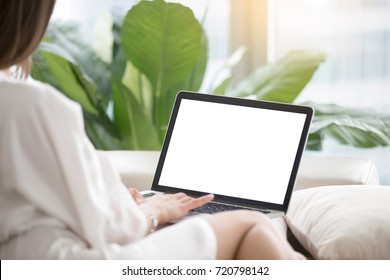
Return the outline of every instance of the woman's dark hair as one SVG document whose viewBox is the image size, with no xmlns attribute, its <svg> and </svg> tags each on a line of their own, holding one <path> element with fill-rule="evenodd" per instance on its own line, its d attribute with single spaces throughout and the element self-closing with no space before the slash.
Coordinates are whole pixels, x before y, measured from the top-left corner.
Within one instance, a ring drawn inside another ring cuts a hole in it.
<svg viewBox="0 0 390 280">
<path fill-rule="evenodd" d="M 44 35 L 55 4 L 55 0 L 0 0 L 0 71 L 15 66 L 21 69 L 24 77 L 28 76 L 30 65 L 30 56 L 36 48 Z"/>
</svg>

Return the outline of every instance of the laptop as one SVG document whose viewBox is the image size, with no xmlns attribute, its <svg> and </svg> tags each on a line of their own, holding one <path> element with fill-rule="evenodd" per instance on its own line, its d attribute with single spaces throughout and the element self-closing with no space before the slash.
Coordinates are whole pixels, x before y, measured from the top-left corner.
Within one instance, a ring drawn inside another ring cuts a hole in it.
<svg viewBox="0 0 390 280">
<path fill-rule="evenodd" d="M 145 197 L 157 192 L 170 193 L 183 192 L 195 198 L 210 193 L 214 194 L 214 200 L 205 206 L 193 210 L 193 213 L 211 213 L 239 208 L 249 209 L 262 212 L 273 218 L 285 214 L 288 208 L 302 154 L 304 150 L 313 113 L 310 107 L 198 93 L 181 91 L 176 98 L 150 192 L 142 192 Z"/>
</svg>

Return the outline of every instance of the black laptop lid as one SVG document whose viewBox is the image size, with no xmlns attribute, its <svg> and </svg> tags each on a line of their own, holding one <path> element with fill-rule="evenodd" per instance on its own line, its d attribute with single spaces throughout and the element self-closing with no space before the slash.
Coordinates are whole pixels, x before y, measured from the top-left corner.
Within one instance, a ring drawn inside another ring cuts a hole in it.
<svg viewBox="0 0 390 280">
<path fill-rule="evenodd" d="M 179 92 L 177 96 L 164 142 L 152 187 L 153 190 L 165 192 L 178 192 L 182 191 L 194 196 L 198 196 L 208 193 L 215 193 L 215 200 L 246 206 L 287 211 L 288 205 L 295 181 L 300 161 L 305 145 L 313 113 L 313 109 L 309 107 L 204 94 L 187 92 Z"/>
</svg>

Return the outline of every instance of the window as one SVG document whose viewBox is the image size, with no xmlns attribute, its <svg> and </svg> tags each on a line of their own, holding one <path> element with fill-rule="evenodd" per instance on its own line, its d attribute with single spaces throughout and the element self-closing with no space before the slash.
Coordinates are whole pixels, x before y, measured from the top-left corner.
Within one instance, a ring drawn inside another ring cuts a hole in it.
<svg viewBox="0 0 390 280">
<path fill-rule="evenodd" d="M 314 78 L 301 95 L 299 101 L 309 100 L 321 103 L 334 103 L 350 107 L 365 108 L 380 112 L 390 113 L 390 26 L 388 18 L 390 11 L 390 1 L 384 0 L 333 0 L 321 1 L 299 0 L 280 0 L 276 1 L 268 1 L 270 6 L 269 23 L 273 32 L 269 58 L 273 60 L 282 56 L 290 49 L 317 49 L 325 51 L 327 55 L 326 61 L 320 68 Z M 390 184 L 390 173 L 386 167 L 390 164 L 390 148 L 358 149 L 337 144 L 331 141 L 326 141 L 323 153 L 373 159 L 378 167 L 383 184 Z"/>
</svg>

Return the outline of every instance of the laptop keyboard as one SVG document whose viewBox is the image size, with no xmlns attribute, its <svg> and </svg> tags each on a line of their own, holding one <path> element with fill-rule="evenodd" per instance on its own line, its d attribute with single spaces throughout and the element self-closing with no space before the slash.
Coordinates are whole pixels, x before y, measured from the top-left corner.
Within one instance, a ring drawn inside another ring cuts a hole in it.
<svg viewBox="0 0 390 280">
<path fill-rule="evenodd" d="M 157 193 L 153 192 L 146 192 L 148 193 L 142 194 L 143 199 L 144 198 L 148 198 L 153 196 Z"/>
<path fill-rule="evenodd" d="M 222 212 L 234 210 L 248 210 L 257 211 L 266 214 L 270 213 L 270 211 L 260 209 L 252 208 L 245 207 L 219 203 L 214 202 L 210 202 L 208 203 L 195 209 L 191 210 L 192 212 L 208 214 L 212 214 Z M 145 198 L 151 197 L 157 193 L 151 192 L 147 193 L 142 195 Z"/>
<path fill-rule="evenodd" d="M 270 213 L 270 211 L 260 209 L 243 207 L 239 206 L 224 204 L 212 202 L 210 202 L 198 208 L 192 210 L 193 212 L 211 214 L 228 211 L 235 210 L 251 210 L 261 212 L 265 214 Z"/>
</svg>

